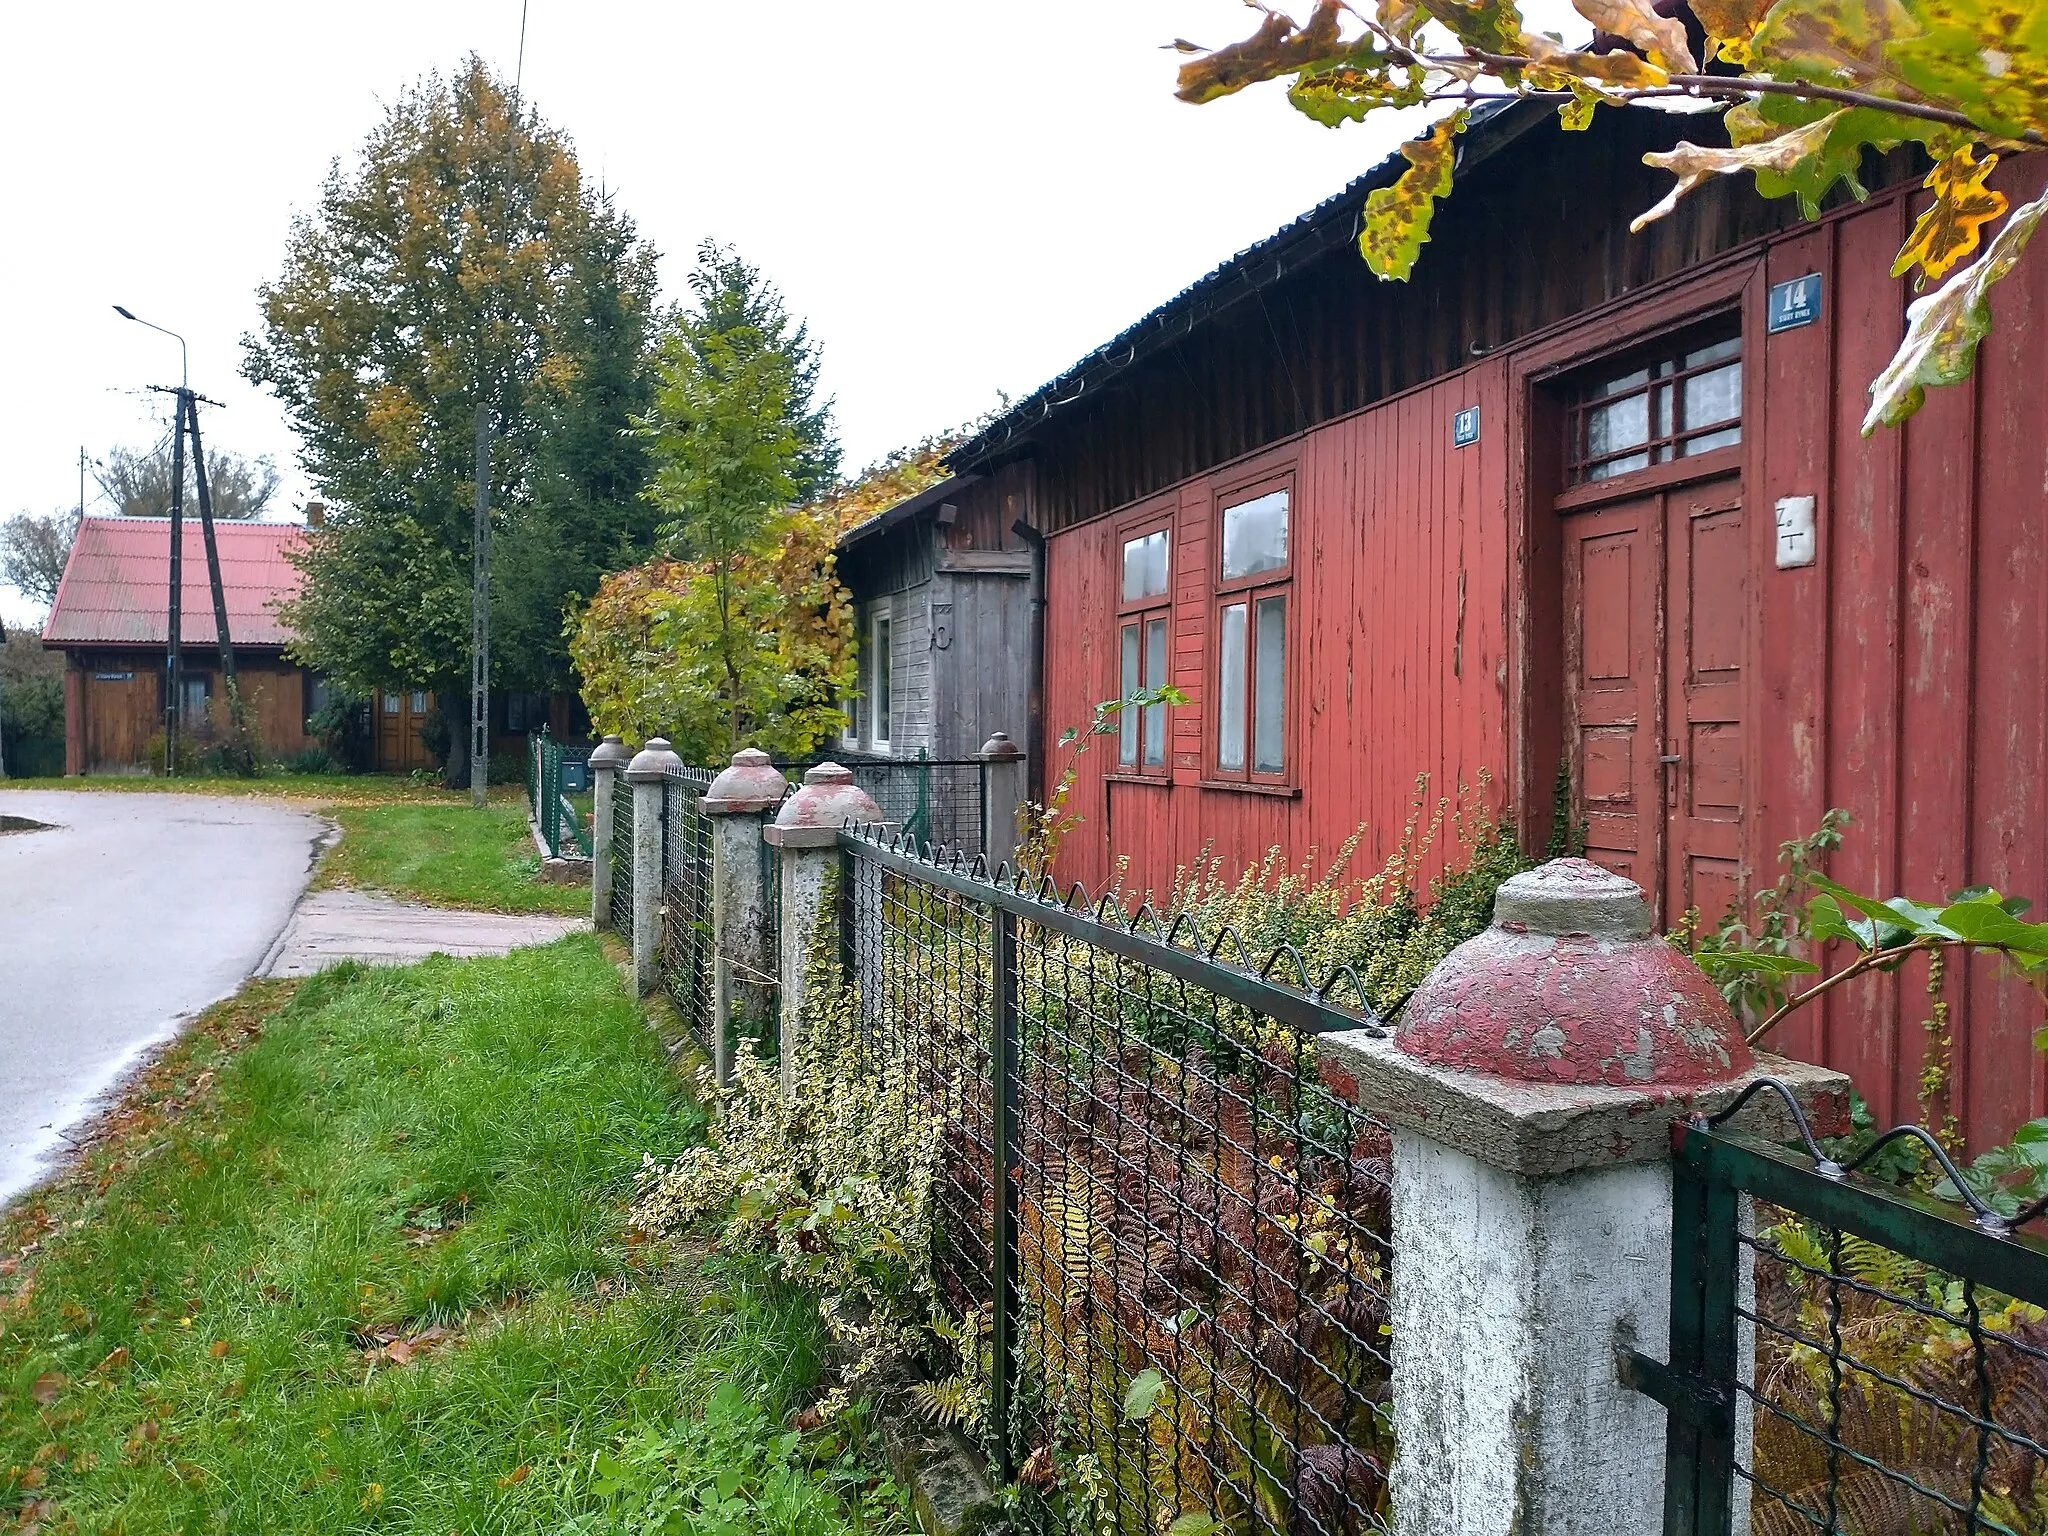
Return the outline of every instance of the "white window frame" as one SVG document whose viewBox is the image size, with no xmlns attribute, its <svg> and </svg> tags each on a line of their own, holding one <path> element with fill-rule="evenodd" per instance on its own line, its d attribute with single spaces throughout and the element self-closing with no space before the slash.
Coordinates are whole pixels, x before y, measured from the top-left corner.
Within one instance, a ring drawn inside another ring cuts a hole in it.
<svg viewBox="0 0 2048 1536">
<path fill-rule="evenodd" d="M 870 615 L 869 627 L 870 647 L 873 658 L 868 670 L 867 711 L 869 719 L 868 750 L 878 755 L 890 755 L 893 726 L 893 655 L 893 611 L 886 603 Z"/>
</svg>

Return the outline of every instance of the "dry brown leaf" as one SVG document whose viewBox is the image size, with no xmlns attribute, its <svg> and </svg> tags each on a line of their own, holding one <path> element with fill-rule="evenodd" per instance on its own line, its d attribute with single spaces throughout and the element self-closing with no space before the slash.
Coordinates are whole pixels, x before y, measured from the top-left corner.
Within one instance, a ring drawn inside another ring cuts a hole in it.
<svg viewBox="0 0 2048 1536">
<path fill-rule="evenodd" d="M 412 1346 L 403 1340 L 396 1340 L 384 1347 L 382 1351 L 383 1356 L 392 1363 L 403 1366 L 410 1363 L 414 1354 Z"/>
<path fill-rule="evenodd" d="M 1714 175 L 1762 169 L 1783 173 L 1820 148 L 1843 113 L 1839 111 L 1771 140 L 1729 148 L 1703 147 L 1684 140 L 1669 152 L 1654 152 L 1643 155 L 1644 164 L 1672 172 L 1680 179 L 1662 201 L 1630 222 L 1632 234 L 1673 211 L 1682 197 Z"/>
<path fill-rule="evenodd" d="M 502 1489 L 523 1483 L 530 1474 L 530 1465 L 522 1464 L 512 1472 L 497 1479 L 497 1486 Z"/>
<path fill-rule="evenodd" d="M 1248 39 L 1223 47 L 1180 67 L 1176 93 L 1178 99 L 1199 104 L 1240 90 L 1249 85 L 1303 68 L 1335 54 L 1341 46 L 1339 19 L 1343 7 L 1339 0 L 1318 0 L 1308 24 L 1297 28 L 1292 18 L 1278 11 L 1266 11 L 1256 32 Z"/>
<path fill-rule="evenodd" d="M 1620 37 L 1647 54 L 1651 62 L 1674 74 L 1695 74 L 1698 69 L 1682 21 L 1657 15 L 1646 0 L 1573 0 L 1574 10 L 1600 30 Z"/>
<path fill-rule="evenodd" d="M 60 1373 L 52 1371 L 38 1375 L 31 1388 L 31 1395 L 36 1402 L 46 1407 L 52 1405 L 58 1400 L 67 1384 L 67 1378 Z"/>
</svg>

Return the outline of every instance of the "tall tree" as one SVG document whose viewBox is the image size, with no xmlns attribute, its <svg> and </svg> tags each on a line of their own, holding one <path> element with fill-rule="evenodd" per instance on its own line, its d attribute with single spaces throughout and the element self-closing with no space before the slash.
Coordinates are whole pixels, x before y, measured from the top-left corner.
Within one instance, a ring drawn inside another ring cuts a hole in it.
<svg viewBox="0 0 2048 1536">
<path fill-rule="evenodd" d="M 660 533 L 665 558 L 607 579 L 577 624 L 572 648 L 595 724 L 641 739 L 663 731 L 695 761 L 719 761 L 747 743 L 784 753 L 804 753 L 845 721 L 836 704 L 854 682 L 851 609 L 832 572 L 832 545 L 839 526 L 828 511 L 797 498 L 837 468 L 828 407 L 814 402 L 816 349 L 759 272 L 709 242 L 690 281 L 695 305 L 674 319 L 658 345 L 654 402 L 635 425 L 652 452 L 654 473 L 646 495 L 665 517 Z"/>
<path fill-rule="evenodd" d="M 2037 152 L 2048 142 L 2048 0 L 1572 0 L 1575 10 L 1597 30 L 1588 48 L 1567 48 L 1556 35 L 1528 32 L 1513 0 L 1317 0 L 1305 23 L 1265 6 L 1254 36 L 1203 54 L 1181 68 L 1178 95 L 1199 104 L 1285 74 L 1292 105 L 1328 127 L 1390 109 L 1436 103 L 1456 105 L 1426 136 L 1401 147 L 1409 164 L 1396 183 L 1369 195 L 1359 243 L 1367 263 L 1382 277 L 1406 279 L 1427 240 L 1435 202 L 1451 191 L 1457 147 L 1471 101 L 1520 98 L 1555 100 L 1565 129 L 1585 129 L 1599 109 L 1636 103 L 1720 111 L 1728 145 L 1683 143 L 1643 159 L 1678 178 L 1667 196 L 1634 219 L 1633 229 L 1671 213 L 1683 196 L 1716 175 L 1751 172 L 1761 196 L 1797 198 L 1810 217 L 1838 186 L 1863 196 L 1857 176 L 1863 154 L 1918 142 L 1935 163 L 1925 182 L 1933 196 L 1898 254 L 1892 275 L 1939 285 L 1909 306 L 1906 336 L 1873 385 L 1863 431 L 1901 423 L 1919 409 L 1926 388 L 1967 378 L 1991 321 L 1988 291 L 2012 269 L 2048 210 L 2048 194 L 2016 207 L 1985 181 L 2001 156 Z"/>
<path fill-rule="evenodd" d="M 593 590 L 599 573 L 649 551 L 659 514 L 638 496 L 646 477 L 646 444 L 622 434 L 649 396 L 642 366 L 655 290 L 654 255 L 610 195 L 585 181 L 569 140 L 527 107 L 517 111 L 481 60 L 472 57 L 452 78 L 429 77 L 396 99 L 347 171 L 337 161 L 312 212 L 294 221 L 283 274 L 260 290 L 262 328 L 245 340 L 244 374 L 279 395 L 298 434 L 307 471 L 331 502 L 325 528 L 311 531 L 296 558 L 304 577 L 300 597 L 285 609 L 299 659 L 357 692 L 407 684 L 458 694 L 466 687 L 477 405 L 488 413 L 492 442 L 494 680 L 501 685 L 540 690 L 567 680 L 563 611 Z"/>
<path fill-rule="evenodd" d="M 21 512 L 0 523 L 0 581 L 14 587 L 32 601 L 48 606 L 53 604 L 78 527 L 78 513 L 71 509 L 44 515 Z"/>
<path fill-rule="evenodd" d="M 166 516 L 170 512 L 174 469 L 172 446 L 168 438 L 150 450 L 116 447 L 110 450 L 95 477 L 106 498 L 122 513 L 133 516 Z M 265 512 L 280 483 L 280 472 L 267 456 L 251 458 L 215 447 L 210 441 L 206 443 L 205 467 L 214 517 L 244 520 Z M 189 514 L 197 514 L 196 472 L 188 456 L 185 463 L 183 506 Z"/>
</svg>

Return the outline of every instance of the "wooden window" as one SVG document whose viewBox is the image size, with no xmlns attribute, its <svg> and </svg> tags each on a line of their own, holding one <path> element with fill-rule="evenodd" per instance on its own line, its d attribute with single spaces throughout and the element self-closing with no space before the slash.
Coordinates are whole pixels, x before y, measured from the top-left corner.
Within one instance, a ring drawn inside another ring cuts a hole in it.
<svg viewBox="0 0 2048 1536">
<path fill-rule="evenodd" d="M 1121 575 L 1118 626 L 1119 698 L 1128 699 L 1142 690 L 1164 686 L 1169 680 L 1169 604 L 1170 542 L 1168 528 L 1161 526 L 1127 528 L 1121 544 Z M 1118 766 L 1123 772 L 1150 775 L 1166 774 L 1166 705 L 1156 704 L 1140 709 L 1120 712 Z"/>
<path fill-rule="evenodd" d="M 1739 444 L 1742 439 L 1742 370 L 1740 337 L 1726 321 L 1715 330 L 1690 332 L 1596 369 L 1572 397 L 1567 415 L 1569 476 L 1573 485 L 1603 480 Z"/>
<path fill-rule="evenodd" d="M 1283 486 L 1236 497 L 1222 506 L 1219 515 L 1219 553 L 1214 604 L 1216 702 L 1213 771 L 1217 779 L 1284 786 L 1290 772 L 1287 707 L 1289 681 L 1288 640 L 1292 568 L 1290 544 L 1291 491 Z"/>
<path fill-rule="evenodd" d="M 892 723 L 891 683 L 892 679 L 891 618 L 885 611 L 875 615 L 872 621 L 869 701 L 871 716 L 869 748 L 884 755 L 889 752 Z"/>
</svg>

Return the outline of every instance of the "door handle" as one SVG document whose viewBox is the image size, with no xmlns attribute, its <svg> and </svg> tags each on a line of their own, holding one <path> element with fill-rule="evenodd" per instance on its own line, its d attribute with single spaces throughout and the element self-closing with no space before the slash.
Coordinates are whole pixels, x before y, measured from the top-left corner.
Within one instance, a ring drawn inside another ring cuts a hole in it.
<svg viewBox="0 0 2048 1536">
<path fill-rule="evenodd" d="M 1675 765 L 1682 761 L 1682 755 L 1678 754 L 1661 755 L 1658 760 L 1659 764 L 1665 766 Z"/>
</svg>

